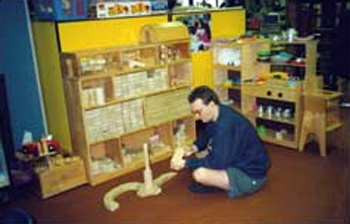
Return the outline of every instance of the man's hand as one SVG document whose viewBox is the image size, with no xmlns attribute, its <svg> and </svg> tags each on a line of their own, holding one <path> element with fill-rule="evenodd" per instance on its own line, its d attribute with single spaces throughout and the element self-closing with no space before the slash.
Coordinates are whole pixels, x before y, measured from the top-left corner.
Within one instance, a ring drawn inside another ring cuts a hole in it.
<svg viewBox="0 0 350 224">
<path fill-rule="evenodd" d="M 181 158 L 182 159 L 171 161 L 171 169 L 173 169 L 177 171 L 178 171 L 184 168 L 185 166 L 185 160 Z"/>
<path fill-rule="evenodd" d="M 178 170 L 180 170 L 184 168 L 185 166 L 185 160 L 183 158 L 185 153 L 184 148 L 180 147 L 181 148 L 176 148 L 174 152 L 173 156 L 171 160 L 171 164 L 170 165 L 171 169 Z"/>
<path fill-rule="evenodd" d="M 192 147 L 187 146 L 185 147 L 184 148 L 184 156 L 187 157 L 191 156 L 194 152 L 195 154 L 195 152 Z"/>
</svg>

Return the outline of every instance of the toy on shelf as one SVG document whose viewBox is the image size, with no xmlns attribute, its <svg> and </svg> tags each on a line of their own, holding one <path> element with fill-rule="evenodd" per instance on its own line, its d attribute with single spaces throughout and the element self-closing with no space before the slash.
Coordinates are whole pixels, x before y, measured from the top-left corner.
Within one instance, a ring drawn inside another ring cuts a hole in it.
<svg viewBox="0 0 350 224">
<path fill-rule="evenodd" d="M 84 184 L 87 182 L 84 162 L 80 157 L 71 155 L 62 155 L 59 142 L 53 139 L 51 135 L 44 136 L 37 142 L 31 141 L 25 141 L 21 149 L 16 151 L 16 157 L 18 161 L 27 165 L 29 170 L 36 176 L 35 180 L 37 180 L 41 198 L 45 199 Z"/>
<path fill-rule="evenodd" d="M 38 172 L 45 170 L 50 170 L 54 166 L 53 161 L 51 157 L 56 156 L 61 151 L 59 142 L 53 139 L 52 135 L 43 136 L 39 141 L 33 141 L 32 139 L 28 139 L 23 142 L 21 149 L 17 150 L 15 154 L 17 159 L 23 162 L 29 163 L 29 164 L 33 165 L 35 171 Z"/>
<path fill-rule="evenodd" d="M 22 153 L 31 158 L 48 156 L 49 155 L 53 155 L 57 153 L 57 152 L 60 148 L 59 142 L 53 139 L 51 134 L 47 136 L 41 138 L 40 141 L 36 142 L 33 141 L 25 143 L 22 147 L 20 151 Z"/>
<path fill-rule="evenodd" d="M 144 149 L 145 165 L 145 169 L 143 172 L 144 179 L 144 183 L 136 182 L 132 182 L 123 184 L 116 187 L 112 189 L 106 193 L 103 199 L 105 208 L 111 211 L 116 211 L 119 207 L 119 203 L 115 199 L 120 195 L 128 191 L 137 191 L 137 196 L 142 197 L 146 197 L 160 194 L 161 190 L 160 186 L 172 178 L 178 173 L 172 172 L 165 173 L 160 176 L 154 180 L 153 179 L 152 171 L 150 167 L 148 147 L 147 144 L 144 144 L 143 149 Z"/>
</svg>

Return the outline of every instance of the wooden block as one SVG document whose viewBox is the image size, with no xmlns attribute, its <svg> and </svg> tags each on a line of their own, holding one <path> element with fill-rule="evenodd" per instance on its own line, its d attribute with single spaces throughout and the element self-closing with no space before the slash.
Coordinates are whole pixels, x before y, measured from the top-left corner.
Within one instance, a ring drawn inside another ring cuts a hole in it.
<svg viewBox="0 0 350 224">
<path fill-rule="evenodd" d="M 171 159 L 171 164 L 174 164 L 175 165 L 180 163 L 183 158 L 185 153 L 184 148 L 180 147 L 181 148 L 176 148 L 173 155 Z"/>
</svg>

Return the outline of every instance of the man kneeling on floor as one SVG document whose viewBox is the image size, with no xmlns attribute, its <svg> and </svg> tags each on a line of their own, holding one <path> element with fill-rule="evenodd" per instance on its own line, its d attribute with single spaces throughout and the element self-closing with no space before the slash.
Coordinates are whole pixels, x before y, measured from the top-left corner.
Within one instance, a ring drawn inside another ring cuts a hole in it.
<svg viewBox="0 0 350 224">
<path fill-rule="evenodd" d="M 177 160 L 171 161 L 171 168 L 175 170 L 180 170 L 186 167 L 193 171 L 193 175 L 194 181 L 189 185 L 189 189 L 193 192 L 198 193 L 209 193 L 225 190 L 230 198 L 234 198 L 253 193 L 259 190 L 266 181 L 267 172 L 270 166 L 270 159 L 256 131 L 249 121 L 243 116 L 230 107 L 221 104 L 217 95 L 213 90 L 206 86 L 201 86 L 194 89 L 188 97 L 192 113 L 200 119 L 203 123 L 203 129 L 191 148 L 185 148 L 185 158 Z M 193 153 L 198 153 L 206 150 L 207 154 L 204 158 L 190 157 Z"/>
</svg>

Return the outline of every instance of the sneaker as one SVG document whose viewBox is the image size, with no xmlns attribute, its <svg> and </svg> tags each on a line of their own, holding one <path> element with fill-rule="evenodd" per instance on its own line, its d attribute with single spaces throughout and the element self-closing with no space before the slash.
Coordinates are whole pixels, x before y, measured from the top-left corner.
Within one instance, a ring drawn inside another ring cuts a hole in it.
<svg viewBox="0 0 350 224">
<path fill-rule="evenodd" d="M 211 193 L 222 192 L 223 190 L 219 188 L 210 186 L 206 186 L 199 183 L 193 181 L 189 184 L 188 189 L 193 193 L 197 193 L 202 194 Z"/>
</svg>

